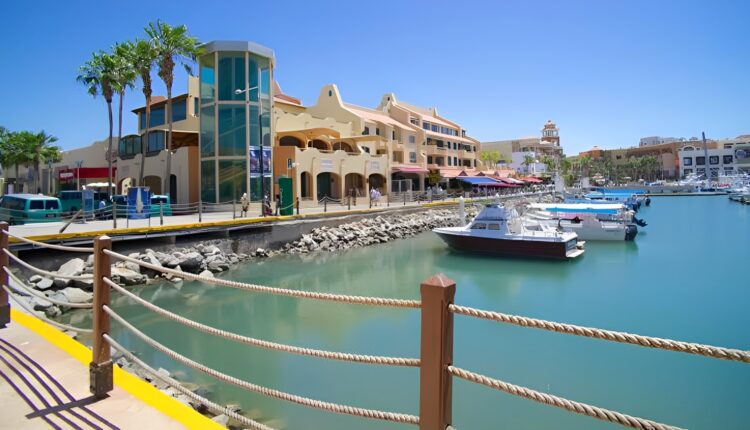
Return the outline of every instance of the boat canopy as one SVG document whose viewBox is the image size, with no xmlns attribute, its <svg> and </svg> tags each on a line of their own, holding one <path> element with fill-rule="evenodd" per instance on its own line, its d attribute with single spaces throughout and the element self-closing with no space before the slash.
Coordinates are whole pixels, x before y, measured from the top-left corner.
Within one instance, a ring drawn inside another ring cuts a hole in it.
<svg viewBox="0 0 750 430">
<path fill-rule="evenodd" d="M 543 210 L 551 212 L 580 213 L 614 214 L 616 214 L 626 209 L 625 205 L 621 204 L 588 204 L 582 203 L 566 204 L 562 203 L 556 204 L 531 203 L 528 207 L 535 209 Z"/>
</svg>

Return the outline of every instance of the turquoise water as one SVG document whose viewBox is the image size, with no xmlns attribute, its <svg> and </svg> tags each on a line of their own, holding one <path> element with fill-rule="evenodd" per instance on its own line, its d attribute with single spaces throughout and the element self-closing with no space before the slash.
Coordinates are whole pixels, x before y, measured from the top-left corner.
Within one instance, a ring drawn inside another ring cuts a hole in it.
<svg viewBox="0 0 750 430">
<path fill-rule="evenodd" d="M 418 283 L 438 271 L 457 281 L 456 304 L 552 320 L 750 350 L 750 282 L 747 266 L 750 231 L 750 206 L 734 204 L 723 197 L 658 197 L 638 214 L 649 223 L 633 243 L 587 243 L 584 258 L 570 262 L 503 260 L 451 253 L 432 233 L 379 246 L 317 256 L 278 258 L 248 265 L 225 275 L 229 278 L 279 287 L 400 298 L 418 298 Z M 746 429 L 750 420 L 750 365 L 503 325 L 458 316 L 455 323 L 455 365 L 552 394 L 691 429 Z M 207 324 L 267 340 L 331 350 L 371 354 L 417 357 L 419 352 L 419 312 L 414 310 L 384 309 L 271 296 L 187 282 L 179 289 L 171 285 L 143 287 L 138 293 L 158 305 Z M 418 370 L 332 361 L 261 350 L 204 335 L 163 320 L 135 305 L 116 299 L 115 308 L 158 341 L 201 362 L 242 379 L 305 396 L 357 406 L 418 414 Z M 453 423 L 458 429 L 613 429 L 619 427 L 458 380 L 454 380 Z M 189 370 L 150 350 L 120 329 L 114 336 L 154 365 L 175 371 L 180 376 L 212 387 L 213 397 L 224 403 L 237 403 L 266 419 L 278 419 L 288 429 L 332 428 L 351 429 L 410 428 L 414 427 L 331 414 L 249 393 Z"/>
</svg>

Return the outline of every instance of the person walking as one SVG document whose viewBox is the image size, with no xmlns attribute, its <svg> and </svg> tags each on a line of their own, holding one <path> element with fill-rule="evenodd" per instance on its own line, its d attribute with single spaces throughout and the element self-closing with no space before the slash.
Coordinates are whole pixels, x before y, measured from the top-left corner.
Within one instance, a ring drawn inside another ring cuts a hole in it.
<svg viewBox="0 0 750 430">
<path fill-rule="evenodd" d="M 249 201 L 247 195 L 247 193 L 243 193 L 240 200 L 241 208 L 241 217 L 246 217 L 248 213 L 249 205 Z"/>
</svg>

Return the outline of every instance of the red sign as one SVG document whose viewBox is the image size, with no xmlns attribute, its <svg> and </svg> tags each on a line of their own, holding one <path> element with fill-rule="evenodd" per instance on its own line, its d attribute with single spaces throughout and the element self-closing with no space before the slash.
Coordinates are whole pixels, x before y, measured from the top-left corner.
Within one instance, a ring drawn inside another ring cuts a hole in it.
<svg viewBox="0 0 750 430">
<path fill-rule="evenodd" d="M 59 171 L 58 177 L 60 181 L 64 181 L 73 180 L 77 178 L 84 179 L 104 179 L 108 178 L 108 167 L 83 167 L 81 168 L 76 168 Z M 116 177 L 116 167 L 112 167 L 113 177 Z"/>
</svg>

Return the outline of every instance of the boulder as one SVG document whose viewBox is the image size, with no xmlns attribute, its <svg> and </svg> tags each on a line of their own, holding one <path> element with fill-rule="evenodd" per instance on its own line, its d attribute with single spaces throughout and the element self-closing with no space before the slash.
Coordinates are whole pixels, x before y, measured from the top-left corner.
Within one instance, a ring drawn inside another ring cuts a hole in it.
<svg viewBox="0 0 750 430">
<path fill-rule="evenodd" d="M 217 246 L 213 245 L 207 245 L 206 247 L 205 245 L 201 251 L 202 254 L 206 256 L 212 255 L 221 254 L 221 251 Z"/>
<path fill-rule="evenodd" d="M 64 296 L 64 300 L 73 303 L 87 303 L 93 301 L 93 293 L 86 292 L 82 289 L 69 287 L 59 291 L 57 294 Z"/>
<path fill-rule="evenodd" d="M 133 285 L 142 284 L 146 282 L 147 278 L 145 275 L 139 273 L 132 270 L 126 268 L 116 267 L 111 267 L 111 273 L 112 279 L 115 283 L 127 285 Z"/>
<path fill-rule="evenodd" d="M 54 284 L 53 280 L 47 278 L 43 278 L 43 279 L 36 283 L 35 288 L 39 290 L 46 290 L 51 288 L 55 285 Z"/>
<path fill-rule="evenodd" d="M 72 283 L 74 288 L 86 290 L 92 291 L 93 289 L 93 275 L 90 279 L 76 280 L 75 279 Z"/>
<path fill-rule="evenodd" d="M 34 296 L 33 295 L 30 299 L 31 305 L 32 305 L 34 310 L 43 311 L 53 306 L 53 305 L 54 304 L 47 300 Z"/>
<path fill-rule="evenodd" d="M 34 275 L 29 278 L 29 282 L 36 284 L 37 283 L 43 279 L 43 277 L 39 275 Z"/>
<path fill-rule="evenodd" d="M 77 276 L 82 274 L 85 267 L 85 262 L 80 258 L 74 258 L 60 266 L 57 272 L 58 274 L 68 276 Z"/>
<path fill-rule="evenodd" d="M 215 277 L 213 273 L 209 270 L 205 270 L 201 272 L 200 271 L 199 276 L 210 278 L 214 278 Z"/>
<path fill-rule="evenodd" d="M 200 270 L 203 262 L 203 258 L 201 254 L 197 252 L 193 251 L 185 254 L 180 258 L 178 258 L 178 265 L 185 271 L 192 273 L 198 273 Z"/>
<path fill-rule="evenodd" d="M 229 417 L 226 415 L 222 414 L 212 418 L 212 420 L 222 426 L 226 427 L 229 421 Z"/>
</svg>

